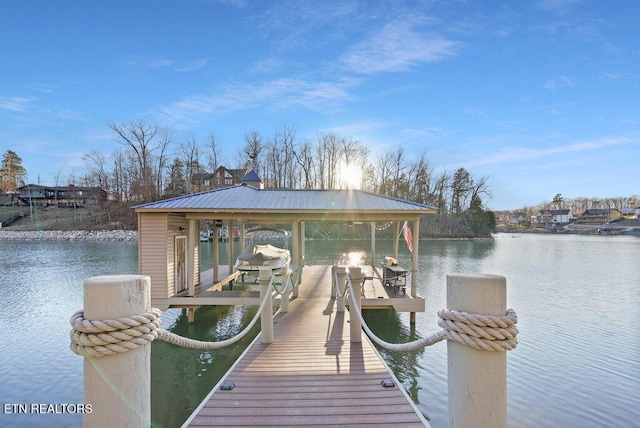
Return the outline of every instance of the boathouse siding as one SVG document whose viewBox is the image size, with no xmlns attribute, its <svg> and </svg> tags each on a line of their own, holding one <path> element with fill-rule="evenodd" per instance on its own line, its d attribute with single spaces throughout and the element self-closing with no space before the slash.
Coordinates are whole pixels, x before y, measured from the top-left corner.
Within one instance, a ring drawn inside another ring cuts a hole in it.
<svg viewBox="0 0 640 428">
<path fill-rule="evenodd" d="M 193 246 L 190 252 L 188 247 L 186 252 L 193 255 L 193 261 L 187 265 L 188 275 L 188 281 L 192 281 L 194 285 L 198 285 L 199 277 L 199 241 L 193 237 L 190 241 L 188 236 L 189 226 L 189 221 L 184 214 L 164 213 L 145 213 L 144 221 L 139 221 L 138 239 L 139 243 L 138 261 L 140 273 L 151 277 L 151 295 L 152 301 L 158 301 L 172 297 L 177 294 L 175 290 L 176 280 L 176 238 L 181 237 L 186 238 L 187 245 Z"/>
</svg>

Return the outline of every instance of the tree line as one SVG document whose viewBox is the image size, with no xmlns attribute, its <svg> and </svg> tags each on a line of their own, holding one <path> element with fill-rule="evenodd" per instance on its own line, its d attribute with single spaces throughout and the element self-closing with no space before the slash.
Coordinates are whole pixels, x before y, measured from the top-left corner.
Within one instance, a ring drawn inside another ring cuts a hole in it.
<svg viewBox="0 0 640 428">
<path fill-rule="evenodd" d="M 581 215 L 586 211 L 592 209 L 615 209 L 622 210 L 626 208 L 633 208 L 640 207 L 640 196 L 636 195 L 612 197 L 566 197 L 559 193 L 550 200 L 544 201 L 532 206 L 525 206 L 520 209 L 496 213 L 502 223 L 508 224 L 510 214 L 522 215 L 525 219 L 536 215 L 542 211 L 553 210 L 570 210 L 575 215 Z"/>
<path fill-rule="evenodd" d="M 451 233 L 456 234 L 456 228 L 463 224 L 471 227 L 468 216 L 486 212 L 482 203 L 491 195 L 487 177 L 475 177 L 463 167 L 453 171 L 438 170 L 430 163 L 426 151 L 410 155 L 401 146 L 374 155 L 364 142 L 332 133 L 321 133 L 313 138 L 298 139 L 295 126 L 284 123 L 268 136 L 253 130 L 246 133 L 242 142 L 233 153 L 223 153 L 213 132 L 204 142 L 189 134 L 177 137 L 174 132 L 155 123 L 141 122 L 109 123 L 117 143 L 111 153 L 93 151 L 84 155 L 85 166 L 83 171 L 73 177 L 74 185 L 100 187 L 107 191 L 112 202 L 123 204 L 141 203 L 190 193 L 192 180 L 196 174 L 211 173 L 223 165 L 231 169 L 253 169 L 262 179 L 266 188 L 317 189 L 342 189 L 352 186 L 365 191 L 434 206 L 439 210 L 436 218 Z M 359 172 L 357 184 L 347 179 L 344 174 L 346 170 Z"/>
</svg>

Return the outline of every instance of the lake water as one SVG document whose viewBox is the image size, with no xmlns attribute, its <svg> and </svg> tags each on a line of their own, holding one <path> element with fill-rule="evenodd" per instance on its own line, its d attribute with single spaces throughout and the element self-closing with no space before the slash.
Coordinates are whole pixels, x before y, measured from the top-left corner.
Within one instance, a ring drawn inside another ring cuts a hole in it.
<svg viewBox="0 0 640 428">
<path fill-rule="evenodd" d="M 640 426 L 640 262 L 640 238 L 563 235 L 500 235 L 494 240 L 468 241 L 420 241 L 419 294 L 426 297 L 426 313 L 418 313 L 415 327 L 409 327 L 408 315 L 387 311 L 366 311 L 365 317 L 374 331 L 389 342 L 406 342 L 438 331 L 436 310 L 446 307 L 446 274 L 468 272 L 499 274 L 507 277 L 508 305 L 519 313 L 519 347 L 508 353 L 508 418 L 510 427 L 621 427 Z M 69 317 L 82 306 L 82 281 L 89 276 L 138 272 L 136 243 L 108 242 L 0 242 L 0 289 L 3 303 L 0 307 L 0 399 L 3 406 L 0 421 L 2 427 L 81 427 L 82 416 L 66 414 L 7 414 L 7 404 L 63 404 L 82 403 L 82 359 L 69 351 Z M 248 344 L 249 338 L 233 347 L 207 352 L 178 348 L 156 340 L 152 345 L 152 416 L 156 427 L 178 427 Z M 423 350 L 403 355 L 381 350 L 384 357 L 434 428 L 447 427 L 446 344 L 440 343 Z M 256 308 L 240 307 L 199 308 L 195 324 L 189 325 L 180 309 L 164 312 L 162 326 L 183 335 L 204 340 L 220 340 L 234 335 L 252 318 Z M 312 264 L 329 264 L 342 257 L 344 262 L 356 255 L 368 256 L 369 242 L 307 242 L 307 261 Z M 377 242 L 377 260 L 390 253 L 390 242 Z M 208 268 L 211 244 L 203 244 L 203 268 Z M 402 247 L 398 262 L 409 267 L 410 254 Z"/>
</svg>

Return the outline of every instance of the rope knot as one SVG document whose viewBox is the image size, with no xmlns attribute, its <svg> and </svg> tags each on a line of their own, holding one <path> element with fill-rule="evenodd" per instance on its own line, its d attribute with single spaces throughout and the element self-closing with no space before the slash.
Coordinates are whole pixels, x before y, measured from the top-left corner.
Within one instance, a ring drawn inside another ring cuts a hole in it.
<svg viewBox="0 0 640 428">
<path fill-rule="evenodd" d="M 84 316 L 84 310 L 77 311 L 70 319 L 72 329 L 70 333 L 71 345 L 71 350 L 79 356 L 100 357 L 128 351 L 143 346 L 157 338 L 160 325 L 160 319 L 161 311 L 157 308 L 153 308 L 144 314 L 110 320 L 87 320 Z"/>
<path fill-rule="evenodd" d="M 438 325 L 443 328 L 447 339 L 470 346 L 476 349 L 488 351 L 498 351 L 513 350 L 517 345 L 517 338 L 518 330 L 515 325 L 517 322 L 517 315 L 513 309 L 509 309 L 504 316 L 485 315 L 473 314 L 446 309 L 442 309 L 438 311 L 439 320 Z"/>
</svg>

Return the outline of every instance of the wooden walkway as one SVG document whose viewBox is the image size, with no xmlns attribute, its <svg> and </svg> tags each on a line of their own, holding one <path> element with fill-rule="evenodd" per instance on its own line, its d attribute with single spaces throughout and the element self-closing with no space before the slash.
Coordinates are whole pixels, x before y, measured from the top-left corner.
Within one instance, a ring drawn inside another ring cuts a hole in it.
<svg viewBox="0 0 640 428">
<path fill-rule="evenodd" d="M 274 343 L 262 344 L 259 336 L 184 425 L 193 427 L 206 426 L 359 426 L 400 424 L 404 427 L 422 427 L 428 424 L 390 371 L 364 333 L 360 343 L 351 343 L 349 336 L 349 312 L 337 313 L 334 299 L 330 298 L 331 266 L 306 266 L 298 297 L 290 302 L 289 313 L 278 313 L 274 318 Z M 219 390 L 221 382 L 231 382 L 236 386 L 231 390 Z M 390 378 L 397 385 L 386 389 L 380 383 Z"/>
</svg>

